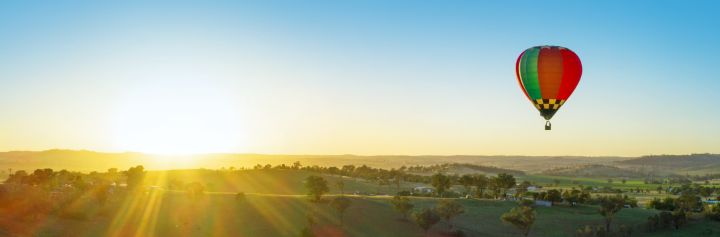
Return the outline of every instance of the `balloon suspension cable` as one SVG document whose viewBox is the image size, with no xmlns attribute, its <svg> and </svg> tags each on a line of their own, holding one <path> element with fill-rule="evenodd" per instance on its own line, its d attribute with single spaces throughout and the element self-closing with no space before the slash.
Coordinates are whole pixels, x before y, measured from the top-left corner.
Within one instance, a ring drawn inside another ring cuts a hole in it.
<svg viewBox="0 0 720 237">
<path fill-rule="evenodd" d="M 546 119 L 545 130 L 551 130 L 551 123 L 548 119 L 547 121 Z"/>
</svg>

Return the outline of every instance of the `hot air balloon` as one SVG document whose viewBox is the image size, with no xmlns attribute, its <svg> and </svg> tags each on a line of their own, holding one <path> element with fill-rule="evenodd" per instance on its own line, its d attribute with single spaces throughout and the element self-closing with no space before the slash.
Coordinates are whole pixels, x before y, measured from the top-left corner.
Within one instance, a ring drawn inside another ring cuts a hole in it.
<svg viewBox="0 0 720 237">
<path fill-rule="evenodd" d="M 539 111 L 541 116 L 546 120 L 545 130 L 551 130 L 551 125 L 550 120 L 560 108 L 568 99 L 575 89 L 580 79 L 582 72 L 582 66 L 579 57 L 572 51 L 566 48 L 558 46 L 537 46 L 525 50 L 518 58 L 516 64 L 516 73 L 518 82 L 525 95 Z"/>
</svg>

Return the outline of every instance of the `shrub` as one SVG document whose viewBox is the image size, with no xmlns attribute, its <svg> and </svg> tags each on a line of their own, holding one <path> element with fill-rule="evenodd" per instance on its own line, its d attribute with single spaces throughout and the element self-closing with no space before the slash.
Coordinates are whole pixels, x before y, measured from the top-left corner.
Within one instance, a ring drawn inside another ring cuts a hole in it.
<svg viewBox="0 0 720 237">
<path fill-rule="evenodd" d="M 720 221 L 720 206 L 716 205 L 712 208 L 708 208 L 705 214 L 706 218 L 717 221 Z"/>
</svg>

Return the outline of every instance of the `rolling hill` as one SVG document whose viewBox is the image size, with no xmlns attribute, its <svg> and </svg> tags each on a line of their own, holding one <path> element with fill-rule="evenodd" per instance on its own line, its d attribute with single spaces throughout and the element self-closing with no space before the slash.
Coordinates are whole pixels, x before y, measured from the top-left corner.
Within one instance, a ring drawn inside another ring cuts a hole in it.
<svg viewBox="0 0 720 237">
<path fill-rule="evenodd" d="M 547 170 L 542 172 L 543 175 L 563 176 L 574 177 L 613 177 L 636 178 L 645 177 L 646 174 L 638 171 L 629 169 L 606 165 L 592 164 L 588 165 L 583 165 L 570 167 L 556 168 Z"/>
<path fill-rule="evenodd" d="M 634 159 L 623 160 L 615 162 L 620 166 L 629 167 L 642 167 L 643 169 L 654 170 L 659 170 L 673 172 L 679 174 L 697 174 L 720 173 L 720 154 L 692 154 L 690 155 L 661 155 L 645 156 Z"/>
</svg>

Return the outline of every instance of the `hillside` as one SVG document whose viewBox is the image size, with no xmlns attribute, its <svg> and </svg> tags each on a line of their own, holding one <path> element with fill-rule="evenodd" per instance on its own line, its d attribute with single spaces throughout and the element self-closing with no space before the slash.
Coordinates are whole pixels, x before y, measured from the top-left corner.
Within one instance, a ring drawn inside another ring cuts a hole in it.
<svg viewBox="0 0 720 237">
<path fill-rule="evenodd" d="M 403 166 L 425 166 L 441 164 L 461 163 L 486 167 L 491 167 L 533 173 L 552 168 L 589 164 L 612 164 L 613 162 L 631 159 L 627 157 L 590 157 L 568 156 L 472 156 L 468 155 L 456 156 L 434 156 L 430 155 L 414 156 L 381 155 L 373 156 L 345 155 L 279 155 L 257 154 L 206 154 L 186 156 L 174 156 L 137 153 L 108 153 L 89 151 L 59 150 L 50 150 L 46 151 L 24 151 L 0 152 L 0 178 L 9 169 L 21 169 L 30 170 L 40 168 L 65 169 L 82 171 L 105 170 L 112 168 L 126 169 L 131 166 L 141 164 L 150 170 L 167 169 L 211 168 L 232 167 L 252 167 L 258 164 L 269 164 L 273 165 L 288 164 L 298 161 L 305 165 L 340 166 L 349 164 L 360 165 L 382 168 L 399 168 Z M 490 170 L 487 173 L 494 173 L 499 172 Z M 476 170 L 477 168 L 465 167 Z"/>
<path fill-rule="evenodd" d="M 468 174 L 476 174 L 495 175 L 501 173 L 507 173 L 515 175 L 522 175 L 526 174 L 522 171 L 517 170 L 500 168 L 491 166 L 486 166 L 470 164 L 465 164 L 454 163 L 450 164 L 445 164 L 425 166 L 419 166 L 409 167 L 408 170 L 413 173 L 430 175 L 439 172 L 447 174 L 463 175 Z"/>
<path fill-rule="evenodd" d="M 52 216 L 47 217 L 42 224 L 34 227 L 0 216 L 0 234 L 5 230 L 25 236 L 33 236 L 37 232 L 41 236 L 101 236 L 112 231 L 120 236 L 297 236 L 301 229 L 306 226 L 308 214 L 313 214 L 317 223 L 314 229 L 319 236 L 336 236 L 415 237 L 423 235 L 423 231 L 413 222 L 401 220 L 398 212 L 394 210 L 387 197 L 363 197 L 351 196 L 352 204 L 345 214 L 343 227 L 339 225 L 336 211 L 326 203 L 309 203 L 304 196 L 278 196 L 248 195 L 245 201 L 239 202 L 230 194 L 209 194 L 203 199 L 194 201 L 179 193 L 159 193 L 137 197 L 124 202 L 120 200 L 109 203 L 101 210 L 96 210 L 95 204 L 83 202 L 74 208 L 88 214 L 86 218 L 78 220 L 63 219 Z M 516 236 L 518 231 L 510 225 L 502 223 L 499 216 L 514 207 L 517 203 L 491 200 L 458 200 L 465 208 L 465 212 L 453 220 L 453 224 L 470 236 Z M 592 206 L 573 207 L 537 207 L 537 221 L 531 232 L 533 236 L 573 236 L 576 228 L 586 225 L 602 224 L 602 218 Z M 641 225 L 647 217 L 656 211 L 639 209 L 626 209 L 618 213 L 614 225 L 616 229 L 620 222 L 632 225 Z M 438 198 L 411 198 L 416 210 L 436 205 Z M 698 227 L 712 228 L 715 232 L 720 230 L 716 223 L 693 222 L 679 233 L 689 233 Z M 441 236 L 447 228 L 446 223 L 439 223 L 430 230 L 430 236 Z M 115 213 L 122 214 L 123 221 L 114 221 Z M 137 203 L 131 210 L 125 210 L 129 203 Z M 154 221 L 147 222 L 148 215 Z M 162 205 L 150 205 L 154 202 Z"/>
<path fill-rule="evenodd" d="M 683 174 L 688 173 L 694 173 L 698 174 L 709 173 L 716 173 L 720 172 L 720 154 L 692 154 L 690 155 L 663 155 L 645 156 L 638 158 L 619 161 L 615 162 L 619 165 L 629 167 L 641 167 L 648 169 L 670 171 Z"/>
<path fill-rule="evenodd" d="M 590 164 L 592 165 L 584 165 L 568 167 L 550 169 L 542 172 L 542 174 L 547 175 L 559 176 L 578 177 L 614 177 L 637 178 L 643 177 L 647 176 L 643 173 L 638 171 L 606 165 Z"/>
</svg>

